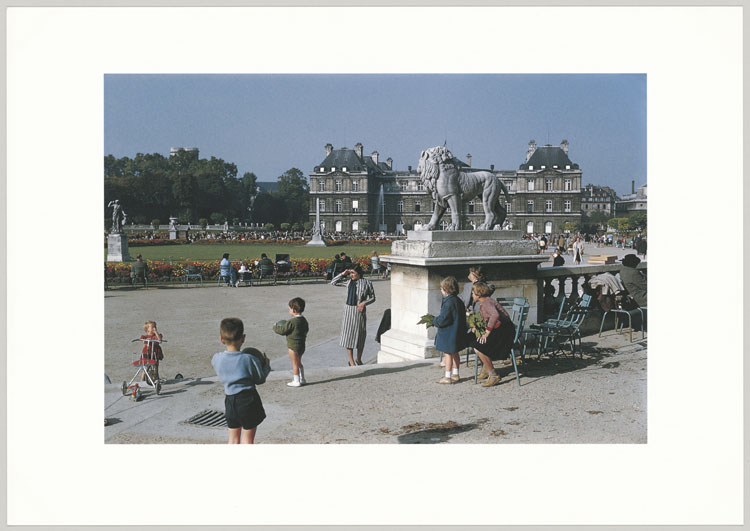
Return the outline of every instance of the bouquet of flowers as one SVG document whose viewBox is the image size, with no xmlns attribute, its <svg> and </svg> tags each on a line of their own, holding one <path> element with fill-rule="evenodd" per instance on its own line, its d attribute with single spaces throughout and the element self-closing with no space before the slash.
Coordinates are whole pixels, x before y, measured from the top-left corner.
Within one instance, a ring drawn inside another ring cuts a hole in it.
<svg viewBox="0 0 750 531">
<path fill-rule="evenodd" d="M 486 331 L 486 324 L 481 315 L 482 314 L 470 312 L 467 316 L 467 326 L 471 329 L 473 329 L 475 334 L 478 340 Z"/>
<path fill-rule="evenodd" d="M 431 314 L 427 314 L 423 315 L 420 320 L 417 324 L 425 324 L 427 328 L 432 327 L 435 316 Z"/>
</svg>

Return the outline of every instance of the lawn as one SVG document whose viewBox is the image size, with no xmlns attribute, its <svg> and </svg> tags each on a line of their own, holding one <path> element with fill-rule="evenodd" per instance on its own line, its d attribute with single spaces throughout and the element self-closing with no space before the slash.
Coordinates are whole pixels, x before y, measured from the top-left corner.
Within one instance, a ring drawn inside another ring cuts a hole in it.
<svg viewBox="0 0 750 531">
<path fill-rule="evenodd" d="M 301 259 L 310 258 L 333 258 L 335 254 L 345 252 L 351 257 L 370 256 L 373 250 L 381 254 L 391 254 L 391 243 L 367 245 L 356 244 L 321 247 L 287 244 L 201 244 L 138 246 L 129 247 L 129 252 L 133 260 L 137 254 L 141 254 L 145 260 L 193 260 L 200 261 L 221 259 L 224 253 L 230 253 L 230 260 L 254 260 L 260 258 L 261 253 L 265 253 L 274 261 L 276 254 L 288 254 L 293 258 Z M 103 255 L 106 261 L 106 247 Z"/>
</svg>

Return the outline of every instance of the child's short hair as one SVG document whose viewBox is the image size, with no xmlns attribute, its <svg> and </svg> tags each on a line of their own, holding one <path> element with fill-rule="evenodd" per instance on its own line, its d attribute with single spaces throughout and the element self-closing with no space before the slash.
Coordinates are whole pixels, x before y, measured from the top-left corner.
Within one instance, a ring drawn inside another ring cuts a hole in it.
<svg viewBox="0 0 750 531">
<path fill-rule="evenodd" d="M 146 321 L 144 324 L 144 331 L 148 331 L 149 328 L 151 324 L 152 325 L 155 327 L 156 327 L 156 322 L 154 321 Z"/>
<path fill-rule="evenodd" d="M 354 271 L 361 277 L 363 276 L 363 269 L 361 265 L 359 264 L 355 264 L 351 269 Z"/>
<path fill-rule="evenodd" d="M 242 320 L 238 318 L 226 318 L 221 321 L 220 328 L 220 335 L 223 340 L 228 343 L 234 344 L 241 340 L 244 333 L 244 325 Z"/>
<path fill-rule="evenodd" d="M 473 284 L 472 289 L 473 294 L 478 297 L 485 297 L 489 295 L 492 291 L 486 283 L 482 282 L 477 282 Z"/>
<path fill-rule="evenodd" d="M 458 294 L 458 284 L 456 278 L 451 276 L 445 278 L 441 281 L 440 288 L 448 294 Z"/>
<path fill-rule="evenodd" d="M 290 300 L 288 304 L 289 308 L 291 308 L 295 313 L 300 314 L 304 312 L 305 306 L 305 301 L 301 298 L 297 297 Z"/>
</svg>

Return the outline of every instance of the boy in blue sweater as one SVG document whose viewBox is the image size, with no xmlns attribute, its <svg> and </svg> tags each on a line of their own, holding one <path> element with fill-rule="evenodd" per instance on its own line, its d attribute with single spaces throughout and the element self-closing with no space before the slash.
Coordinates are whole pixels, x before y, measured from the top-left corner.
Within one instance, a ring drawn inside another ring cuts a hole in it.
<svg viewBox="0 0 750 531">
<path fill-rule="evenodd" d="M 229 433 L 228 444 L 253 444 L 257 427 L 266 417 L 260 397 L 256 389 L 256 385 L 264 383 L 270 370 L 268 359 L 262 354 L 262 359 L 248 352 L 256 349 L 239 350 L 245 339 L 243 321 L 237 318 L 224 318 L 220 325 L 220 339 L 227 349 L 213 356 L 211 362 L 225 389 L 225 413 Z"/>
</svg>

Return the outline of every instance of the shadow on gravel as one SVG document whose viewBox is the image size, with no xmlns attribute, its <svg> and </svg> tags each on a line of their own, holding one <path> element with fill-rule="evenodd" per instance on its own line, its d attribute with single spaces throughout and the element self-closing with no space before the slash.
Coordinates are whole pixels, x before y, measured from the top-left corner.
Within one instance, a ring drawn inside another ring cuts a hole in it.
<svg viewBox="0 0 750 531">
<path fill-rule="evenodd" d="M 521 378 L 521 386 L 529 385 L 549 377 L 568 372 L 599 368 L 614 369 L 620 366 L 619 362 L 607 362 L 602 364 L 603 361 L 617 353 L 617 349 L 595 346 L 598 344 L 591 342 L 583 342 L 577 350 L 575 356 L 568 353 L 551 356 L 546 355 L 539 359 L 527 355 L 525 366 L 519 367 Z M 512 366 L 509 373 L 513 373 Z"/>
<path fill-rule="evenodd" d="M 402 427 L 402 430 L 406 432 L 398 435 L 397 439 L 400 444 L 434 444 L 446 442 L 454 435 L 474 430 L 480 427 L 479 423 L 458 424 L 454 421 L 450 421 L 442 424 L 429 424 L 417 423 Z"/>
<path fill-rule="evenodd" d="M 431 362 L 419 363 L 407 366 L 392 368 L 377 368 L 364 370 L 363 372 L 350 375 L 327 379 L 328 380 L 312 381 L 307 383 L 306 386 L 309 386 L 339 381 L 353 379 L 365 378 L 376 375 L 396 373 L 405 371 L 434 364 L 434 361 L 429 361 Z"/>
</svg>

